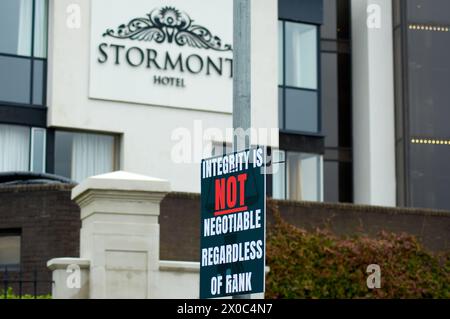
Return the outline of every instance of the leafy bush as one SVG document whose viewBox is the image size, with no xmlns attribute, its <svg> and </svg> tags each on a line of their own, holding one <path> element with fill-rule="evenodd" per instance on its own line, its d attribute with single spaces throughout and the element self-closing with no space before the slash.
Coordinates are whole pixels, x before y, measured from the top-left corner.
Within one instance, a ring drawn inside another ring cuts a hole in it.
<svg viewBox="0 0 450 319">
<path fill-rule="evenodd" d="M 412 298 L 450 298 L 450 254 L 439 256 L 426 251 L 413 236 L 382 233 L 376 239 L 363 236 L 348 238 L 339 238 L 326 231 L 307 232 L 291 225 L 282 220 L 275 204 L 271 203 L 268 207 L 274 218 L 274 223 L 268 231 L 267 246 L 267 262 L 270 269 L 266 284 L 266 298 Z M 371 290 L 367 288 L 367 265 L 378 264 L 381 268 L 381 289 Z"/>
<path fill-rule="evenodd" d="M 7 290 L 6 298 L 5 297 L 4 290 L 2 291 L 0 291 L 0 299 L 53 299 L 51 295 L 40 295 L 36 296 L 36 298 L 32 295 L 21 295 L 23 296 L 16 295 L 11 287 L 10 286 Z"/>
</svg>

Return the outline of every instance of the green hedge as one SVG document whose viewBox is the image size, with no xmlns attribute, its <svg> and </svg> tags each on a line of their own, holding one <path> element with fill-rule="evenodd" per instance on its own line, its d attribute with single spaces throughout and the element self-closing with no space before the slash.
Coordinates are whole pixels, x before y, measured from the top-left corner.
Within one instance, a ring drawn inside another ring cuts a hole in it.
<svg viewBox="0 0 450 319">
<path fill-rule="evenodd" d="M 413 236 L 382 233 L 376 239 L 363 236 L 348 238 L 339 238 L 326 231 L 307 232 L 288 224 L 281 218 L 276 204 L 272 203 L 268 207 L 275 223 L 268 229 L 267 248 L 267 262 L 270 269 L 266 284 L 266 298 L 434 298 L 450 298 L 450 255 L 435 255 L 426 251 Z M 368 275 L 366 269 L 369 264 L 378 264 L 381 268 L 381 289 L 369 290 L 366 283 Z"/>
<path fill-rule="evenodd" d="M 13 289 L 10 286 L 7 291 L 6 298 L 5 297 L 4 290 L 0 290 L 0 299 L 48 299 L 52 299 L 52 297 L 49 293 L 49 295 L 40 295 L 36 296 L 36 298 L 32 295 L 24 295 L 20 296 L 14 293 Z"/>
</svg>

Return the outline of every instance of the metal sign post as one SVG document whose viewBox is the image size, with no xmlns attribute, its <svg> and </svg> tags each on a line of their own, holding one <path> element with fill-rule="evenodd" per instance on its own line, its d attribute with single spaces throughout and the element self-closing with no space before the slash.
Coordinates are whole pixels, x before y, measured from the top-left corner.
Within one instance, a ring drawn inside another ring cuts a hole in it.
<svg viewBox="0 0 450 319">
<path fill-rule="evenodd" d="M 235 299 L 250 299 L 252 293 L 264 293 L 265 279 L 265 240 L 266 180 L 265 175 L 266 151 L 265 147 L 251 147 L 251 0 L 234 0 L 233 17 L 234 21 L 233 68 L 233 153 L 202 160 L 201 166 L 201 229 L 200 298 L 216 298 L 231 296 Z"/>
<path fill-rule="evenodd" d="M 251 108 L 251 11 L 250 0 L 234 0 L 234 9 L 233 65 L 233 127 L 235 132 L 234 137 L 234 150 L 235 152 L 250 148 Z M 248 134 L 245 136 L 244 132 Z"/>
<path fill-rule="evenodd" d="M 234 29 L 233 34 L 233 123 L 234 133 L 233 148 L 235 152 L 250 148 L 251 138 L 250 132 L 251 124 L 251 0 L 234 0 L 233 5 L 233 25 Z M 241 295 L 232 297 L 236 299 L 250 299 L 251 295 Z"/>
</svg>

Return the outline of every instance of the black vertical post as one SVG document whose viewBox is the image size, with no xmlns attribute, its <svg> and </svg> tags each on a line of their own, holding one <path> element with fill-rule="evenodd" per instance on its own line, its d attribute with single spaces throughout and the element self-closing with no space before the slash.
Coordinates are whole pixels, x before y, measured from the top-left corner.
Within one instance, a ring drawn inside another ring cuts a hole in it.
<svg viewBox="0 0 450 319">
<path fill-rule="evenodd" d="M 47 129 L 46 138 L 46 173 L 55 174 L 55 131 L 52 129 Z"/>
<path fill-rule="evenodd" d="M 35 53 L 34 51 L 35 41 L 35 9 L 36 11 L 35 4 L 35 0 L 33 0 L 32 5 L 31 34 L 31 60 L 30 58 L 31 64 L 31 69 L 30 80 L 30 97 L 29 101 L 30 105 L 33 105 L 34 89 L 34 71 L 35 61 L 34 57 Z"/>
<path fill-rule="evenodd" d="M 33 281 L 34 287 L 34 299 L 37 299 L 37 271 L 35 268 L 34 273 L 34 283 Z"/>
<path fill-rule="evenodd" d="M 22 287 L 23 283 L 22 268 L 20 268 L 19 277 L 19 298 L 22 299 L 23 291 Z"/>
<path fill-rule="evenodd" d="M 5 266 L 4 279 L 3 277 L 4 281 L 4 299 L 7 299 L 8 295 L 8 271 L 7 266 Z"/>
</svg>

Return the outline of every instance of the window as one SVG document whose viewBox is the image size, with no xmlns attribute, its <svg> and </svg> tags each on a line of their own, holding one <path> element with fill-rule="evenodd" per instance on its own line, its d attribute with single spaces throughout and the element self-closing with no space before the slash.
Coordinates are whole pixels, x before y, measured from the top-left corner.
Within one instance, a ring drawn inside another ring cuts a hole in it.
<svg viewBox="0 0 450 319">
<path fill-rule="evenodd" d="M 285 153 L 284 151 L 272 150 L 272 160 L 273 164 L 272 179 L 272 197 L 276 199 L 287 199 L 286 194 L 286 164 Z"/>
<path fill-rule="evenodd" d="M 285 78 L 285 85 L 291 87 L 311 89 L 317 89 L 317 26 L 289 22 L 285 22 L 285 52 L 284 57 L 286 61 Z"/>
<path fill-rule="evenodd" d="M 0 39 L 0 53 L 23 56 L 32 56 L 40 58 L 45 58 L 47 53 L 47 0 L 2 0 L 0 3 Z"/>
<path fill-rule="evenodd" d="M 55 174 L 70 178 L 75 181 L 80 182 L 89 177 L 114 171 L 118 168 L 118 154 L 117 139 L 115 136 L 103 134 L 78 133 L 57 131 L 55 134 Z"/>
<path fill-rule="evenodd" d="M 324 195 L 325 202 L 353 202 L 352 143 L 351 95 L 344 93 L 349 91 L 351 80 L 348 74 L 350 62 L 350 57 L 344 53 L 334 52 L 324 52 L 322 55 L 322 111 L 322 129 L 325 136 L 324 175 L 325 186 Z"/>
<path fill-rule="evenodd" d="M 353 142 L 352 125 L 352 98 L 351 59 L 350 18 L 351 8 L 349 0 L 325 0 L 323 3 L 324 23 L 321 27 L 320 91 L 321 127 L 321 132 L 324 136 L 324 202 L 353 202 L 353 153 L 352 146 Z"/>
<path fill-rule="evenodd" d="M 284 128 L 289 131 L 299 131 L 315 133 L 319 131 L 318 112 L 318 97 L 317 92 L 293 89 L 285 89 L 285 123 Z"/>
<path fill-rule="evenodd" d="M 283 55 L 284 49 L 284 22 L 282 21 L 278 21 L 278 45 L 279 49 L 278 62 L 278 68 L 279 74 L 278 79 L 279 85 L 283 85 L 284 83 L 284 53 Z"/>
<path fill-rule="evenodd" d="M 20 231 L 0 230 L 0 271 L 8 270 L 9 271 L 17 271 L 20 269 L 21 251 L 21 235 Z"/>
<path fill-rule="evenodd" d="M 323 161 L 322 156 L 313 154 L 279 151 L 273 151 L 274 171 L 272 188 L 273 198 L 278 199 L 284 199 L 300 201 L 323 201 Z"/>
<path fill-rule="evenodd" d="M 45 102 L 46 63 L 47 47 L 47 0 L 1 0 L 0 6 L 0 102 L 27 105 L 44 106 Z"/>
<path fill-rule="evenodd" d="M 331 39 L 335 40 L 337 38 L 338 26 L 338 20 L 337 9 L 339 1 L 333 0 L 324 0 L 323 7 L 323 24 L 321 27 L 321 35 L 322 39 Z"/>
<path fill-rule="evenodd" d="M 320 133 L 319 103 L 320 104 L 318 92 L 319 87 L 318 74 L 318 27 L 315 25 L 291 22 L 287 21 L 279 21 L 279 103 L 280 129 L 283 131 L 289 131 L 303 133 Z"/>
<path fill-rule="evenodd" d="M 222 142 L 213 142 L 212 145 L 212 155 L 213 157 L 218 156 L 222 156 L 233 152 L 233 148 L 231 144 L 230 143 Z"/>
<path fill-rule="evenodd" d="M 0 172 L 32 171 L 37 173 L 41 173 L 45 172 L 45 156 L 46 130 L 39 128 L 32 128 L 24 126 L 8 125 L 0 124 Z"/>
<path fill-rule="evenodd" d="M 17 171 L 27 171 L 29 164 L 29 153 L 30 137 L 29 128 L 20 126 L 6 125 L 0 125 L 0 172 Z"/>
<path fill-rule="evenodd" d="M 30 153 L 31 160 L 30 167 L 30 171 L 37 173 L 41 173 L 46 171 L 45 167 L 46 155 L 46 130 L 41 128 L 31 128 L 31 155 Z"/>
</svg>

